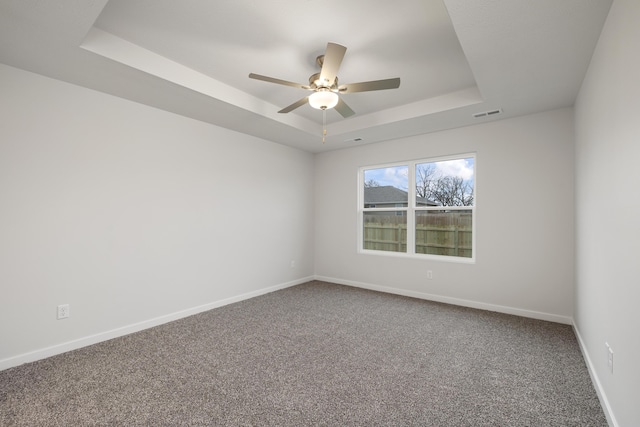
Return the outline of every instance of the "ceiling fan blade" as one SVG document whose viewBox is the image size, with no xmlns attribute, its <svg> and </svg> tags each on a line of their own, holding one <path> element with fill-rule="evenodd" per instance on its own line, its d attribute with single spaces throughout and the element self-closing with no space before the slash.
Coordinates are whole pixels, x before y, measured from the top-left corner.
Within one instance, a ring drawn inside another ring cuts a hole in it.
<svg viewBox="0 0 640 427">
<path fill-rule="evenodd" d="M 400 85 L 400 78 L 393 78 L 391 79 L 379 80 L 341 85 L 339 88 L 339 93 L 353 93 L 360 92 L 381 90 L 398 88 Z"/>
<path fill-rule="evenodd" d="M 309 97 L 305 97 L 288 106 L 277 112 L 280 113 L 287 113 L 307 103 Z"/>
<path fill-rule="evenodd" d="M 320 80 L 327 83 L 328 87 L 334 84 L 337 74 L 346 51 L 346 47 L 333 43 L 329 42 L 325 51 L 323 63 L 320 75 Z"/>
<path fill-rule="evenodd" d="M 278 84 L 309 90 L 311 89 L 310 86 L 284 80 L 274 78 L 253 73 L 249 73 L 249 78 Z"/>
<path fill-rule="evenodd" d="M 337 104 L 334 108 L 345 118 L 349 117 L 355 114 L 355 113 L 340 97 Z"/>
</svg>

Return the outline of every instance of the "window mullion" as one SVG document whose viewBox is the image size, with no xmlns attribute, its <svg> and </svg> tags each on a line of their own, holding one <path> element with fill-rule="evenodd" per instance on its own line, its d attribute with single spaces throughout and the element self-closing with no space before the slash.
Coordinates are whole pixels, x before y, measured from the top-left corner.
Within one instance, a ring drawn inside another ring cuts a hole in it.
<svg viewBox="0 0 640 427">
<path fill-rule="evenodd" d="M 407 254 L 415 254 L 415 240 L 416 236 L 415 229 L 415 216 L 416 196 L 415 173 L 415 163 L 409 163 L 408 168 L 408 187 L 407 191 L 408 195 L 407 220 Z"/>
</svg>

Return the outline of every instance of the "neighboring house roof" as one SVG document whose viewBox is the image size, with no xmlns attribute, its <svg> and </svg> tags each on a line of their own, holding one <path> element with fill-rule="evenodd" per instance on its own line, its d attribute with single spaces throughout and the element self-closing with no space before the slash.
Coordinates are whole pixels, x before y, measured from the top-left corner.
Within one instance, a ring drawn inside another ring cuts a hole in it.
<svg viewBox="0 0 640 427">
<path fill-rule="evenodd" d="M 365 205 L 388 204 L 408 204 L 408 192 L 392 186 L 378 186 L 376 187 L 364 187 L 364 201 Z M 420 205 L 437 206 L 437 203 L 421 197 L 417 197 L 417 204 Z"/>
</svg>

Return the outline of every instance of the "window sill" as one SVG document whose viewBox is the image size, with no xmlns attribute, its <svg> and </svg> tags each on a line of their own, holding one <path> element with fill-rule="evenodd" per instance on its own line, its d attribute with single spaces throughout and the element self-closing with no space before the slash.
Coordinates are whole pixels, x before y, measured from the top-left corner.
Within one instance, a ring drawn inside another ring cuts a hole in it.
<svg viewBox="0 0 640 427">
<path fill-rule="evenodd" d="M 441 255 L 415 254 L 403 253 L 404 252 L 381 251 L 374 250 L 358 249 L 358 255 L 366 255 L 381 256 L 395 258 L 406 258 L 427 261 L 433 261 L 448 262 L 466 264 L 475 264 L 476 262 L 475 257 L 470 258 Z"/>
</svg>

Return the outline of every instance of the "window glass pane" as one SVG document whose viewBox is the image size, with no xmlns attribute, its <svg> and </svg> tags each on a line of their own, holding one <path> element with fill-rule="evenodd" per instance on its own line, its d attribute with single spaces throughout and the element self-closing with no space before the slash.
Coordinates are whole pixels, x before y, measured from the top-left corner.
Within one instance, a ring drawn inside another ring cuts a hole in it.
<svg viewBox="0 0 640 427">
<path fill-rule="evenodd" d="M 474 157 L 460 159 L 416 164 L 415 172 L 416 182 L 416 207 L 437 206 L 474 206 Z"/>
<path fill-rule="evenodd" d="M 407 219 L 406 212 L 402 211 L 382 211 L 380 212 L 364 212 L 363 231 L 363 249 L 398 252 L 407 252 Z"/>
<path fill-rule="evenodd" d="M 392 167 L 364 170 L 364 208 L 369 208 L 374 207 L 381 208 L 408 207 L 408 166 L 392 166 Z"/>
<path fill-rule="evenodd" d="M 416 211 L 416 244 L 415 253 L 464 257 L 472 258 L 472 210 L 458 210 L 452 211 L 442 210 Z"/>
</svg>

